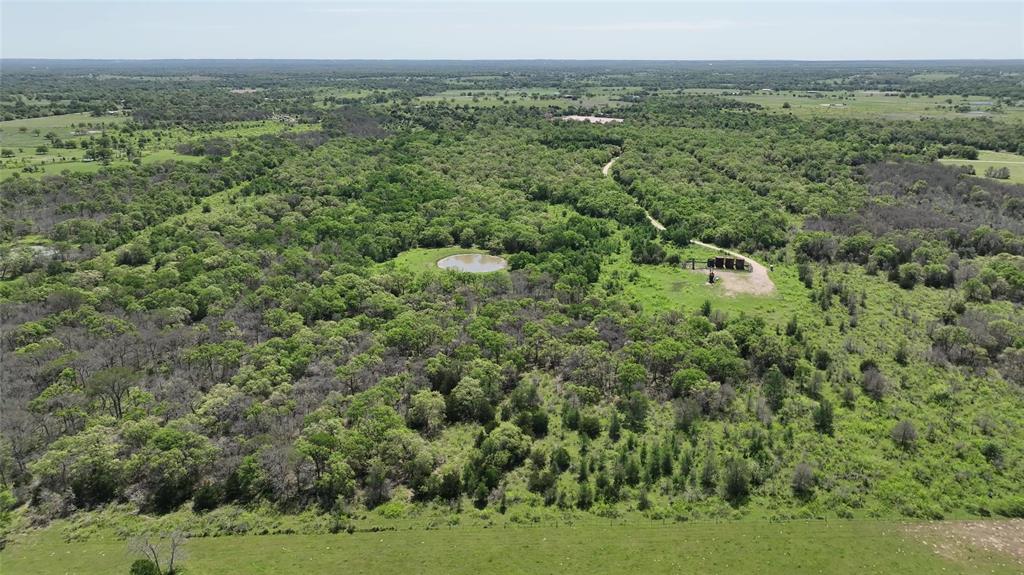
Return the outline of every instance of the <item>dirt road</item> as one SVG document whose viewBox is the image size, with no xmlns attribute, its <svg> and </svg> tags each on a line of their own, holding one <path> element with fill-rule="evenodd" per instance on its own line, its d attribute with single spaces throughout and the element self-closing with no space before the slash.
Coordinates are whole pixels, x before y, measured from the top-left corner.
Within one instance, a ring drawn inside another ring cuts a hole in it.
<svg viewBox="0 0 1024 575">
<path fill-rule="evenodd" d="M 769 275 L 768 269 L 762 264 L 747 256 L 734 251 L 721 248 L 712 244 L 691 239 L 691 243 L 713 250 L 719 251 L 734 257 L 743 258 L 751 267 L 752 272 L 721 270 L 716 270 L 716 275 L 721 279 L 724 290 L 728 294 L 768 295 L 775 291 L 775 286 Z M 653 227 L 659 231 L 667 229 L 645 209 L 644 213 Z M 602 174 L 608 176 L 613 165 L 620 156 L 614 156 L 602 169 Z"/>
<path fill-rule="evenodd" d="M 610 170 L 612 166 L 619 157 L 620 156 L 614 156 L 602 169 L 602 174 L 607 177 L 610 173 Z"/>
</svg>

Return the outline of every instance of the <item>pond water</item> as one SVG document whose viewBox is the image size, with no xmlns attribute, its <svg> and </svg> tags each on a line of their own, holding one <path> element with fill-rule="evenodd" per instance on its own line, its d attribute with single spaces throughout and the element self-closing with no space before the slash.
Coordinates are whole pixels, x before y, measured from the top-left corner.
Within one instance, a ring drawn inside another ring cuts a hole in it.
<svg viewBox="0 0 1024 575">
<path fill-rule="evenodd" d="M 466 253 L 468 254 L 458 254 L 446 257 L 437 262 L 438 267 L 445 269 L 452 269 L 465 272 L 474 273 L 482 273 L 498 271 L 507 268 L 507 261 L 503 258 L 486 254 Z"/>
</svg>

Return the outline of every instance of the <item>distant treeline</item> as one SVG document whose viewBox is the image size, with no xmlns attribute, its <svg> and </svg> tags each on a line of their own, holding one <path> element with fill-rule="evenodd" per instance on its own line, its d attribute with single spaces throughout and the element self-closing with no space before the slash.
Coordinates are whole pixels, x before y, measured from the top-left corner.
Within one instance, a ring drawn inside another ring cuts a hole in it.
<svg viewBox="0 0 1024 575">
<path fill-rule="evenodd" d="M 564 93 L 579 93 L 596 86 L 639 86 L 638 99 L 655 90 L 706 88 L 748 91 L 763 89 L 831 91 L 842 90 L 874 90 L 935 95 L 978 95 L 1015 101 L 1024 99 L 1024 87 L 1019 80 L 1024 61 L 765 62 L 555 61 L 308 61 L 157 60 L 140 62 L 36 60 L 4 60 L 3 85 L 0 89 L 0 119 L 11 119 L 77 112 L 102 112 L 113 109 L 131 109 L 139 121 L 209 121 L 265 117 L 269 108 L 299 113 L 311 111 L 313 88 L 328 88 L 390 91 L 393 100 L 436 94 L 456 86 L 467 90 L 556 89 Z M 230 93 L 230 89 L 259 88 L 260 92 Z M 927 81 L 920 80 L 921 74 L 933 74 Z"/>
</svg>

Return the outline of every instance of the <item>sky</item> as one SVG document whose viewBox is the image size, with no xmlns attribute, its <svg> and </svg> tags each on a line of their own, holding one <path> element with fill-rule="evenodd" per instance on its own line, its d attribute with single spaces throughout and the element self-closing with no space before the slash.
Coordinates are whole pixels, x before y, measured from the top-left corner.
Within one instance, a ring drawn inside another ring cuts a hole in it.
<svg viewBox="0 0 1024 575">
<path fill-rule="evenodd" d="M 922 0 L 899 2 L 869 0 L 666 2 L 585 1 L 341 2 L 334 1 L 290 2 L 252 0 L 109 1 L 0 0 L 0 58 L 110 59 L 220 58 L 275 59 L 609 59 L 706 60 L 751 59 L 828 60 L 946 59 L 1024 59 L 1024 1 L 1003 2 Z"/>
</svg>

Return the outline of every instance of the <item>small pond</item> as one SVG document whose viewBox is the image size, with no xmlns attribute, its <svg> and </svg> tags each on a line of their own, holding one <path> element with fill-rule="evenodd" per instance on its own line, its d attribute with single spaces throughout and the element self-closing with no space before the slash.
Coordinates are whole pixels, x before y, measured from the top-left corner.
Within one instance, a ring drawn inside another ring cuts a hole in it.
<svg viewBox="0 0 1024 575">
<path fill-rule="evenodd" d="M 468 253 L 466 254 L 458 254 L 446 257 L 437 262 L 438 267 L 445 269 L 451 269 L 464 272 L 475 273 L 482 273 L 498 271 L 507 268 L 507 261 L 503 258 L 486 254 Z"/>
</svg>

